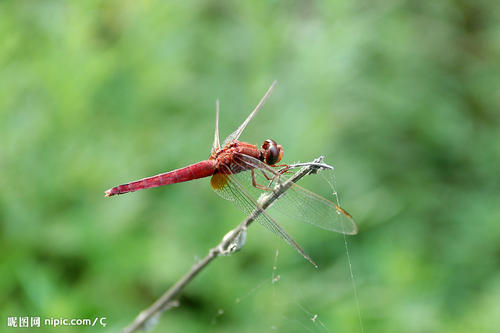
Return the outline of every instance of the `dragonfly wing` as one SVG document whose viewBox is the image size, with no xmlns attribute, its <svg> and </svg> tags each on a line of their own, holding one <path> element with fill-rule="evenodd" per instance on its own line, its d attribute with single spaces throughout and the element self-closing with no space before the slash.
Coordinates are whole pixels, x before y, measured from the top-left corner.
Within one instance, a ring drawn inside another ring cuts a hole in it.
<svg viewBox="0 0 500 333">
<path fill-rule="evenodd" d="M 357 226 L 351 215 L 337 204 L 294 183 L 275 203 L 274 207 L 282 213 L 296 219 L 316 226 L 325 229 L 345 234 L 357 234 Z M 279 173 L 271 167 L 256 159 L 246 155 L 238 154 L 236 160 L 242 165 L 246 165 L 247 168 L 253 168 L 255 182 L 270 188 L 274 188 L 278 183 L 282 183 L 288 179 L 287 175 Z M 272 181 L 267 179 L 272 177 Z"/>
<path fill-rule="evenodd" d="M 231 174 L 229 168 L 227 168 L 228 175 L 220 174 L 216 177 L 225 177 L 224 183 L 222 186 L 213 186 L 215 192 L 225 199 L 233 202 L 238 209 L 242 210 L 247 215 L 260 213 L 255 220 L 280 237 L 312 264 L 317 267 L 316 263 L 312 260 L 291 236 L 270 216 L 263 210 L 257 202 L 247 190 L 248 187 L 245 187 L 238 179 L 236 175 L 243 174 L 241 173 L 235 174 Z M 221 179 L 216 181 L 220 185 Z M 248 173 L 248 171 L 242 173 Z"/>
<path fill-rule="evenodd" d="M 217 98 L 216 103 L 216 120 L 215 129 L 214 140 L 212 149 L 211 153 L 214 154 L 220 149 L 219 132 L 219 108 L 220 108 L 219 104 L 219 100 Z"/>
<path fill-rule="evenodd" d="M 224 146 L 228 143 L 238 139 L 248 124 L 257 113 L 262 107 L 274 88 L 277 83 L 276 79 L 270 87 L 266 93 L 255 108 L 246 119 L 240 126 L 240 127 L 226 138 L 223 145 Z"/>
</svg>

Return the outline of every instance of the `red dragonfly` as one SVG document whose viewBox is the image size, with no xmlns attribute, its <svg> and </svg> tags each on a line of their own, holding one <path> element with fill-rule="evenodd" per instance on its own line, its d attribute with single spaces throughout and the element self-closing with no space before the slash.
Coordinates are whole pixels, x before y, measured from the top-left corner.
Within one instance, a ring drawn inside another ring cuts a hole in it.
<svg viewBox="0 0 500 333">
<path fill-rule="evenodd" d="M 114 187 L 104 192 L 106 197 L 112 196 L 149 188 L 188 181 L 211 176 L 211 185 L 215 192 L 225 199 L 231 201 L 246 214 L 251 214 L 259 205 L 257 197 L 267 191 L 272 191 L 272 183 L 285 181 L 287 165 L 278 165 L 283 155 L 283 147 L 270 139 L 265 140 L 261 148 L 249 143 L 243 142 L 238 140 L 244 129 L 262 107 L 277 82 L 275 81 L 255 108 L 237 130 L 227 137 L 221 147 L 218 134 L 219 105 L 217 100 L 215 135 L 212 150 L 208 160 L 195 163 L 182 168 Z M 277 200 L 274 206 L 284 213 L 294 218 L 314 225 L 321 228 L 346 234 L 357 234 L 357 227 L 351 215 L 336 204 L 294 183 L 284 195 Z M 265 210 L 256 220 L 282 238 L 315 266 L 316 265 L 294 240 Z M 286 167 L 279 171 L 276 167 Z"/>
</svg>

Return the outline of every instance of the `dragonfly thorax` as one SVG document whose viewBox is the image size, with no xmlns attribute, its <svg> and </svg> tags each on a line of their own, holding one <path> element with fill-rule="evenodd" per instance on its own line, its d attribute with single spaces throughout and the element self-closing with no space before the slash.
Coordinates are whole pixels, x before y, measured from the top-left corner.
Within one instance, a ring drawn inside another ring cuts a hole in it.
<svg viewBox="0 0 500 333">
<path fill-rule="evenodd" d="M 281 146 L 277 144 L 274 140 L 269 139 L 265 141 L 260 149 L 256 145 L 236 140 L 227 144 L 222 148 L 212 153 L 209 159 L 216 161 L 216 169 L 218 173 L 238 173 L 246 170 L 253 169 L 252 165 L 244 161 L 243 155 L 257 160 L 271 166 L 280 161 L 283 154 L 283 150 Z"/>
</svg>

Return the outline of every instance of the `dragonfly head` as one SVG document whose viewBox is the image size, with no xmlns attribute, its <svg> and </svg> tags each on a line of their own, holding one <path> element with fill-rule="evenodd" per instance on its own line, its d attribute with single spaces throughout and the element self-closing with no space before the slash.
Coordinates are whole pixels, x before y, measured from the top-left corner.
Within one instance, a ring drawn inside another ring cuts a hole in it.
<svg viewBox="0 0 500 333">
<path fill-rule="evenodd" d="M 265 163 L 269 165 L 273 165 L 279 162 L 281 159 L 283 155 L 283 150 L 282 146 L 277 144 L 274 140 L 270 139 L 266 139 L 268 140 L 265 140 L 262 146 L 263 152 L 263 156 Z"/>
</svg>

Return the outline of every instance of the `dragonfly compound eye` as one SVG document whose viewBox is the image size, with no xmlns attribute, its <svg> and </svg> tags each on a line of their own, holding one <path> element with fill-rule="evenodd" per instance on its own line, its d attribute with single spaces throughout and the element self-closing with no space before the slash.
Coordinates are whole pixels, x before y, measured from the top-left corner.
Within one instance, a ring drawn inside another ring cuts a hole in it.
<svg viewBox="0 0 500 333">
<path fill-rule="evenodd" d="M 283 150 L 281 146 L 282 145 L 277 145 L 275 141 L 270 139 L 267 139 L 262 146 L 262 147 L 265 151 L 265 156 L 264 154 L 266 164 L 271 165 L 273 165 L 277 163 L 281 160 L 283 154 Z"/>
</svg>

